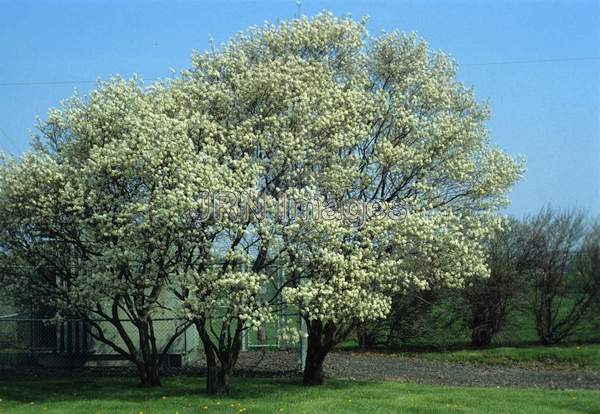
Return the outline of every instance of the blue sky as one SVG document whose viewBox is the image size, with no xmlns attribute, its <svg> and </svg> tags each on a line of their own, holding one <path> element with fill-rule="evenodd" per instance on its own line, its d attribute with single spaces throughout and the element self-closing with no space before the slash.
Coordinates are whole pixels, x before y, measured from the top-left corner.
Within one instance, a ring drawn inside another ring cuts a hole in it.
<svg viewBox="0 0 600 414">
<path fill-rule="evenodd" d="M 600 1 L 379 1 L 302 1 L 301 14 L 312 15 L 326 8 L 339 15 L 370 16 L 368 27 L 372 35 L 384 30 L 415 31 L 428 40 L 432 48 L 443 50 L 458 60 L 460 66 L 459 79 L 474 88 L 478 97 L 491 105 L 492 113 L 489 128 L 495 143 L 512 154 L 526 156 L 528 172 L 511 194 L 513 203 L 508 211 L 519 216 L 534 212 L 548 203 L 557 207 L 580 207 L 600 215 Z M 108 77 L 117 73 L 126 77 L 136 73 L 146 78 L 168 77 L 172 68 L 178 70 L 189 67 L 192 49 L 205 50 L 211 35 L 219 45 L 247 26 L 293 17 L 298 8 L 294 0 L 276 1 L 46 1 L 0 1 L 0 149 L 17 155 L 27 149 L 36 116 L 44 117 L 48 110 L 72 94 L 75 88 L 84 93 L 93 88 L 93 83 L 69 83 Z"/>
</svg>

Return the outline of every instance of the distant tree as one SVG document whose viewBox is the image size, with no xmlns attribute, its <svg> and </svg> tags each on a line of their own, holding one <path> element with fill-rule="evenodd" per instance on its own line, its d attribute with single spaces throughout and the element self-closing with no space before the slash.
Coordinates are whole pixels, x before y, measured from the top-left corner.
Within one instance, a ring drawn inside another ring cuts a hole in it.
<svg viewBox="0 0 600 414">
<path fill-rule="evenodd" d="M 532 285 L 531 309 L 535 318 L 536 328 L 540 341 L 545 344 L 557 343 L 569 337 L 576 329 L 600 293 L 600 274 L 598 270 L 598 260 L 600 248 L 600 240 L 597 222 L 593 225 L 584 213 L 579 211 L 560 211 L 546 208 L 537 215 L 526 220 L 525 225 L 527 249 L 531 252 L 530 274 Z"/>
<path fill-rule="evenodd" d="M 580 302 L 580 307 L 584 309 L 580 322 L 597 320 L 600 313 L 598 312 L 600 303 L 600 222 L 596 218 L 589 226 L 582 244 L 573 259 L 573 271 L 575 275 L 576 284 L 574 289 L 579 293 L 578 301 Z"/>
<path fill-rule="evenodd" d="M 445 289 L 429 289 L 425 290 L 410 290 L 405 294 L 399 294 L 394 296 L 392 304 L 392 308 L 388 321 L 388 330 L 386 340 L 386 345 L 394 347 L 403 346 L 410 341 L 426 335 L 432 327 L 430 315 L 433 308 L 446 294 Z"/>
<path fill-rule="evenodd" d="M 361 324 L 356 329 L 356 337 L 360 349 L 364 351 L 380 346 L 395 348 L 402 346 L 412 339 L 422 336 L 430 329 L 428 316 L 432 308 L 436 303 L 441 295 L 440 289 L 427 289 L 409 288 L 405 291 L 392 295 L 389 315 L 383 319 Z"/>
<path fill-rule="evenodd" d="M 365 351 L 375 348 L 378 342 L 383 325 L 384 327 L 385 320 L 381 321 L 377 321 L 371 324 L 365 323 L 359 324 L 356 328 L 356 339 L 360 350 Z"/>
<path fill-rule="evenodd" d="M 525 266 L 530 263 L 532 258 L 528 256 L 522 237 L 522 231 L 520 223 L 516 220 L 511 220 L 505 229 L 497 233 L 493 239 L 486 243 L 490 273 L 490 277 L 473 280 L 462 292 L 462 299 L 465 307 L 461 313 L 467 326 L 471 331 L 471 342 L 473 346 L 481 347 L 490 345 L 494 336 L 507 325 L 510 315 L 514 308 L 516 296 L 526 287 L 524 280 L 526 271 Z"/>
</svg>

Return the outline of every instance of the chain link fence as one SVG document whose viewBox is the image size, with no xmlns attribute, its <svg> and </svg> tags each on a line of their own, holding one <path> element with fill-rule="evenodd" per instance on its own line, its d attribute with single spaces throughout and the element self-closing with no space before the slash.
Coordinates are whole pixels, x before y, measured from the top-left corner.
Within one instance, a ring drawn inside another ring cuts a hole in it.
<svg viewBox="0 0 600 414">
<path fill-rule="evenodd" d="M 75 319 L 57 322 L 49 319 L 37 318 L 16 314 L 0 316 L 0 369 L 13 368 L 81 368 L 122 367 L 129 366 L 129 362 L 108 345 L 92 337 L 89 333 L 84 321 Z M 267 350 L 297 350 L 300 362 L 301 352 L 299 344 L 284 337 L 282 333 L 286 327 L 300 326 L 300 319 L 297 313 L 281 312 L 272 321 L 263 325 L 257 330 L 245 330 L 242 343 L 242 351 L 247 352 Z M 184 368 L 193 366 L 203 359 L 203 347 L 195 327 L 191 325 L 181 334 L 170 347 L 164 363 L 170 368 Z M 160 350 L 183 321 L 175 318 L 162 318 L 153 320 L 157 344 Z M 115 329 L 107 322 L 96 322 L 101 325 L 105 335 L 116 343 L 121 344 L 121 340 Z M 136 327 L 129 321 L 123 321 L 123 325 L 133 334 Z"/>
</svg>

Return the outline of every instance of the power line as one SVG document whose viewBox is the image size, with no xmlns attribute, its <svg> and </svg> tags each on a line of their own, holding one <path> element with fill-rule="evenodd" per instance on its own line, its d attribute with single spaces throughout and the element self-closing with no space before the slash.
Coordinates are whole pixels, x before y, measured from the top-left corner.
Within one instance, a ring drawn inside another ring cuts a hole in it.
<svg viewBox="0 0 600 414">
<path fill-rule="evenodd" d="M 485 66 L 500 65 L 523 64 L 546 63 L 568 62 L 587 61 L 600 61 L 600 57 L 577 57 L 573 58 L 553 58 L 543 59 L 521 60 L 515 60 L 495 61 L 476 63 L 464 63 L 458 65 L 460 66 Z"/>
<path fill-rule="evenodd" d="M 0 82 L 0 86 L 34 86 L 57 85 L 84 84 L 95 84 L 102 80 L 59 80 L 55 81 L 27 81 L 5 82 Z M 158 81 L 160 78 L 143 78 L 143 80 L 150 81 Z"/>
<path fill-rule="evenodd" d="M 540 59 L 518 60 L 509 60 L 482 62 L 470 62 L 458 64 L 460 66 L 484 66 L 507 65 L 530 64 L 538 64 L 568 62 L 579 62 L 600 61 L 600 57 L 567 57 L 565 58 L 552 58 Z M 15 86 L 35 86 L 58 85 L 94 84 L 98 83 L 100 80 L 56 80 L 54 81 L 26 81 L 4 82 L 0 82 L 0 87 Z M 143 80 L 150 81 L 157 81 L 162 78 L 153 77 L 151 78 L 143 78 Z"/>
</svg>

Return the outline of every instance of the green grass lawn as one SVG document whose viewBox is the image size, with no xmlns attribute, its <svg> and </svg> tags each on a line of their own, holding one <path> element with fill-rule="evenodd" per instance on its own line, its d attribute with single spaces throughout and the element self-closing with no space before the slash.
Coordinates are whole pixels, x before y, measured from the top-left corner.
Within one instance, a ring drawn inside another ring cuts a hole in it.
<svg viewBox="0 0 600 414">
<path fill-rule="evenodd" d="M 238 379 L 235 383 L 235 392 L 228 398 L 207 396 L 201 391 L 203 386 L 202 378 L 184 377 L 166 378 L 162 388 L 148 390 L 138 387 L 136 378 L 94 378 L 88 377 L 61 379 L 10 377 L 0 379 L 0 413 L 21 414 L 54 413 L 58 414 L 85 413 L 177 414 L 220 413 L 224 414 L 259 413 L 316 413 L 320 414 L 337 413 L 385 414 L 392 413 L 600 413 L 600 391 L 564 391 L 468 388 L 429 386 L 391 382 L 363 382 L 330 380 L 324 387 L 306 388 L 299 385 L 297 380 L 265 379 Z"/>
<path fill-rule="evenodd" d="M 502 347 L 478 350 L 464 350 L 448 352 L 407 353 L 406 355 L 431 360 L 455 362 L 465 362 L 505 366 L 517 366 L 527 368 L 570 369 L 582 369 L 600 371 L 600 345 L 570 345 L 568 346 L 538 346 L 516 347 Z"/>
</svg>

